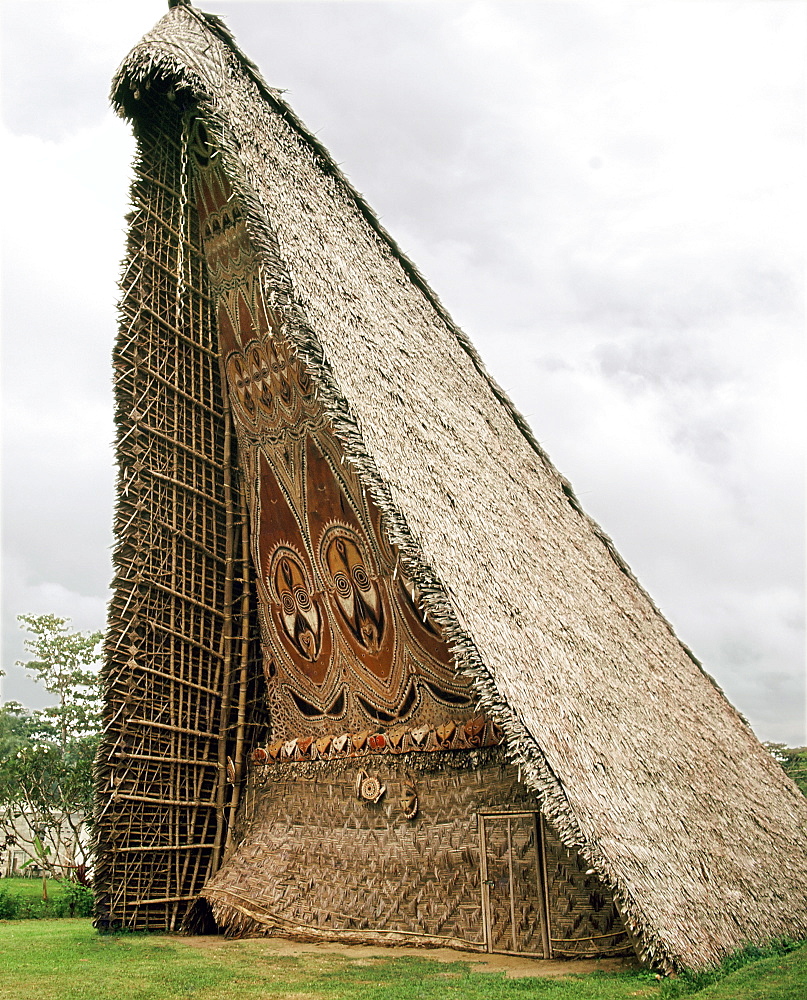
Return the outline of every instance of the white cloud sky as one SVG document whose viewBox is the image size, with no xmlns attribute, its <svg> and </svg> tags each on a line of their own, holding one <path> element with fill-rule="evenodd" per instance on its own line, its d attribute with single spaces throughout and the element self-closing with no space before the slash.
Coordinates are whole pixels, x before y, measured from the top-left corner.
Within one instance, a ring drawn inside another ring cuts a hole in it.
<svg viewBox="0 0 807 1000">
<path fill-rule="evenodd" d="M 805 97 L 807 5 L 779 2 L 581 3 L 211 2 L 207 9 L 225 15 L 240 44 L 332 151 L 478 347 L 588 509 L 613 538 L 659 606 L 763 739 L 805 743 L 803 580 Z M 23 654 L 14 614 L 49 611 L 70 616 L 81 628 L 102 628 L 107 591 L 113 490 L 110 350 L 132 141 L 106 104 L 109 79 L 126 52 L 167 8 L 161 0 L 124 4 L 85 1 L 5 0 L 0 11 L 3 46 L 3 571 L 5 696 L 33 702 L 36 694 L 11 664 Z"/>
</svg>

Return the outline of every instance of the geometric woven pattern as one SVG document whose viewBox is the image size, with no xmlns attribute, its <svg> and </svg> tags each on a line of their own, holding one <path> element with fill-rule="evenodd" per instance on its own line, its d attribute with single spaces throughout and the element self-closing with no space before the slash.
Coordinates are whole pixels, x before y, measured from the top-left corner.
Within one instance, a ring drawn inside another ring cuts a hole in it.
<svg viewBox="0 0 807 1000">
<path fill-rule="evenodd" d="M 488 892 L 494 903 L 491 950 L 543 954 L 542 913 L 545 905 L 539 885 L 535 797 L 524 788 L 513 766 L 458 753 L 455 760 L 428 760 L 427 755 L 367 759 L 366 769 L 386 790 L 376 803 L 357 795 L 356 762 L 328 762 L 257 769 L 251 777 L 233 853 L 202 892 L 219 924 L 230 934 L 280 934 L 308 940 L 420 942 L 486 951 L 479 813 L 505 810 L 515 815 L 484 816 L 488 881 L 496 883 Z M 563 940 L 570 925 L 563 919 L 550 927 L 554 953 L 611 954 L 624 951 L 625 936 L 619 924 L 621 943 L 613 939 L 568 944 Z M 413 785 L 417 793 L 418 813 L 409 821 L 403 811 Z M 595 878 L 587 878 L 594 892 L 611 899 Z M 512 856 L 508 857 L 508 823 Z M 511 908 L 509 884 L 515 889 Z M 588 897 L 574 904 L 585 908 Z"/>
<path fill-rule="evenodd" d="M 570 957 L 590 955 L 610 955 L 633 953 L 633 946 L 620 917 L 611 893 L 589 869 L 579 854 L 564 847 L 549 825 L 544 823 L 544 840 L 551 944 L 553 955 Z"/>
</svg>

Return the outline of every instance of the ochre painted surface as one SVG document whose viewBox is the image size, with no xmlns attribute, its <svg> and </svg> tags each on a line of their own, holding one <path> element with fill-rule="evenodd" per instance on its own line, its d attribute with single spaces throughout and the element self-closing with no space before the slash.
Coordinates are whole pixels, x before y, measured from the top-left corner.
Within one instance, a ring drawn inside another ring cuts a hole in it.
<svg viewBox="0 0 807 1000">
<path fill-rule="evenodd" d="M 387 543 L 380 513 L 346 462 L 316 397 L 313 384 L 284 337 L 281 310 L 266 301 L 264 279 L 237 203 L 198 126 L 192 148 L 202 245 L 216 302 L 221 352 L 249 506 L 251 551 L 256 573 L 268 700 L 274 739 L 383 728 L 400 723 L 435 726 L 448 719 L 465 720 L 473 715 L 474 698 L 466 678 L 456 676 L 451 656 L 437 628 L 419 609 L 416 590 L 400 569 L 395 550 Z"/>
</svg>

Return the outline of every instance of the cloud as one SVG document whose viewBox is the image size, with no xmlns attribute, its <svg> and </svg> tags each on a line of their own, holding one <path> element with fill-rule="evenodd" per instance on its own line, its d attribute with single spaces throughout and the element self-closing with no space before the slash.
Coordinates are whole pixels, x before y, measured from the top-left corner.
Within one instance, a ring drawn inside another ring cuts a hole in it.
<svg viewBox="0 0 807 1000">
<path fill-rule="evenodd" d="M 113 73 L 131 45 L 167 11 L 167 5 L 159 0 L 138 0 L 137 4 L 112 4 L 97 0 L 66 2 L 59 0 L 4 0 L 2 14 L 2 55 L 3 117 L 6 128 L 18 135 L 31 135 L 54 141 L 65 140 L 79 130 L 99 124 L 109 109 L 108 94 Z"/>
<path fill-rule="evenodd" d="M 123 247 L 129 161 L 134 146 L 125 126 L 105 108 L 97 122 L 70 129 L 58 138 L 5 132 L 4 189 L 16 193 L 4 203 L 2 412 L 3 416 L 3 641 L 4 695 L 40 705 L 45 697 L 12 666 L 25 653 L 14 616 L 26 612 L 50 612 L 73 618 L 78 628 L 103 628 L 107 590 L 112 574 L 110 556 L 114 469 L 110 354 L 116 323 L 117 280 Z"/>
<path fill-rule="evenodd" d="M 803 601 L 803 321 L 805 201 L 804 68 L 805 7 L 781 4 L 531 4 L 479 1 L 435 4 L 339 3 L 219 3 L 236 36 L 271 84 L 288 88 L 291 104 L 332 152 L 480 350 L 586 506 L 615 541 L 655 600 L 763 738 L 804 743 Z M 108 548 L 112 501 L 110 355 L 131 143 L 127 128 L 105 110 L 109 78 L 128 48 L 166 11 L 163 0 L 135 4 L 7 2 L 3 5 L 5 155 L 4 336 L 4 662 L 21 656 L 13 614 L 34 609 L 71 615 L 86 628 L 101 625 L 109 570 Z"/>
</svg>

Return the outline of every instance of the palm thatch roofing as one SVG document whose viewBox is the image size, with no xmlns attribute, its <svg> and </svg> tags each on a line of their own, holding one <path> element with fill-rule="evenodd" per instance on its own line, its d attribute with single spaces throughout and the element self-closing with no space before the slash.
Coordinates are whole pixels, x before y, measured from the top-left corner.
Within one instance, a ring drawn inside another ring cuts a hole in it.
<svg viewBox="0 0 807 1000">
<path fill-rule="evenodd" d="M 185 93 L 221 149 L 224 168 L 246 212 L 249 232 L 269 273 L 280 262 L 292 285 L 286 331 L 315 381 L 348 458 L 387 517 L 389 531 L 431 614 L 448 635 L 458 669 L 472 675 L 483 709 L 505 730 L 509 756 L 568 846 L 576 848 L 615 893 L 625 920 L 646 958 L 664 966 L 703 966 L 749 941 L 807 934 L 807 803 L 660 613 L 601 529 L 585 514 L 570 487 L 425 281 L 324 149 L 238 48 L 220 20 L 184 4 L 175 6 L 131 52 L 114 81 L 113 99 L 122 114 L 135 118 L 136 94 L 158 77 Z"/>
</svg>

